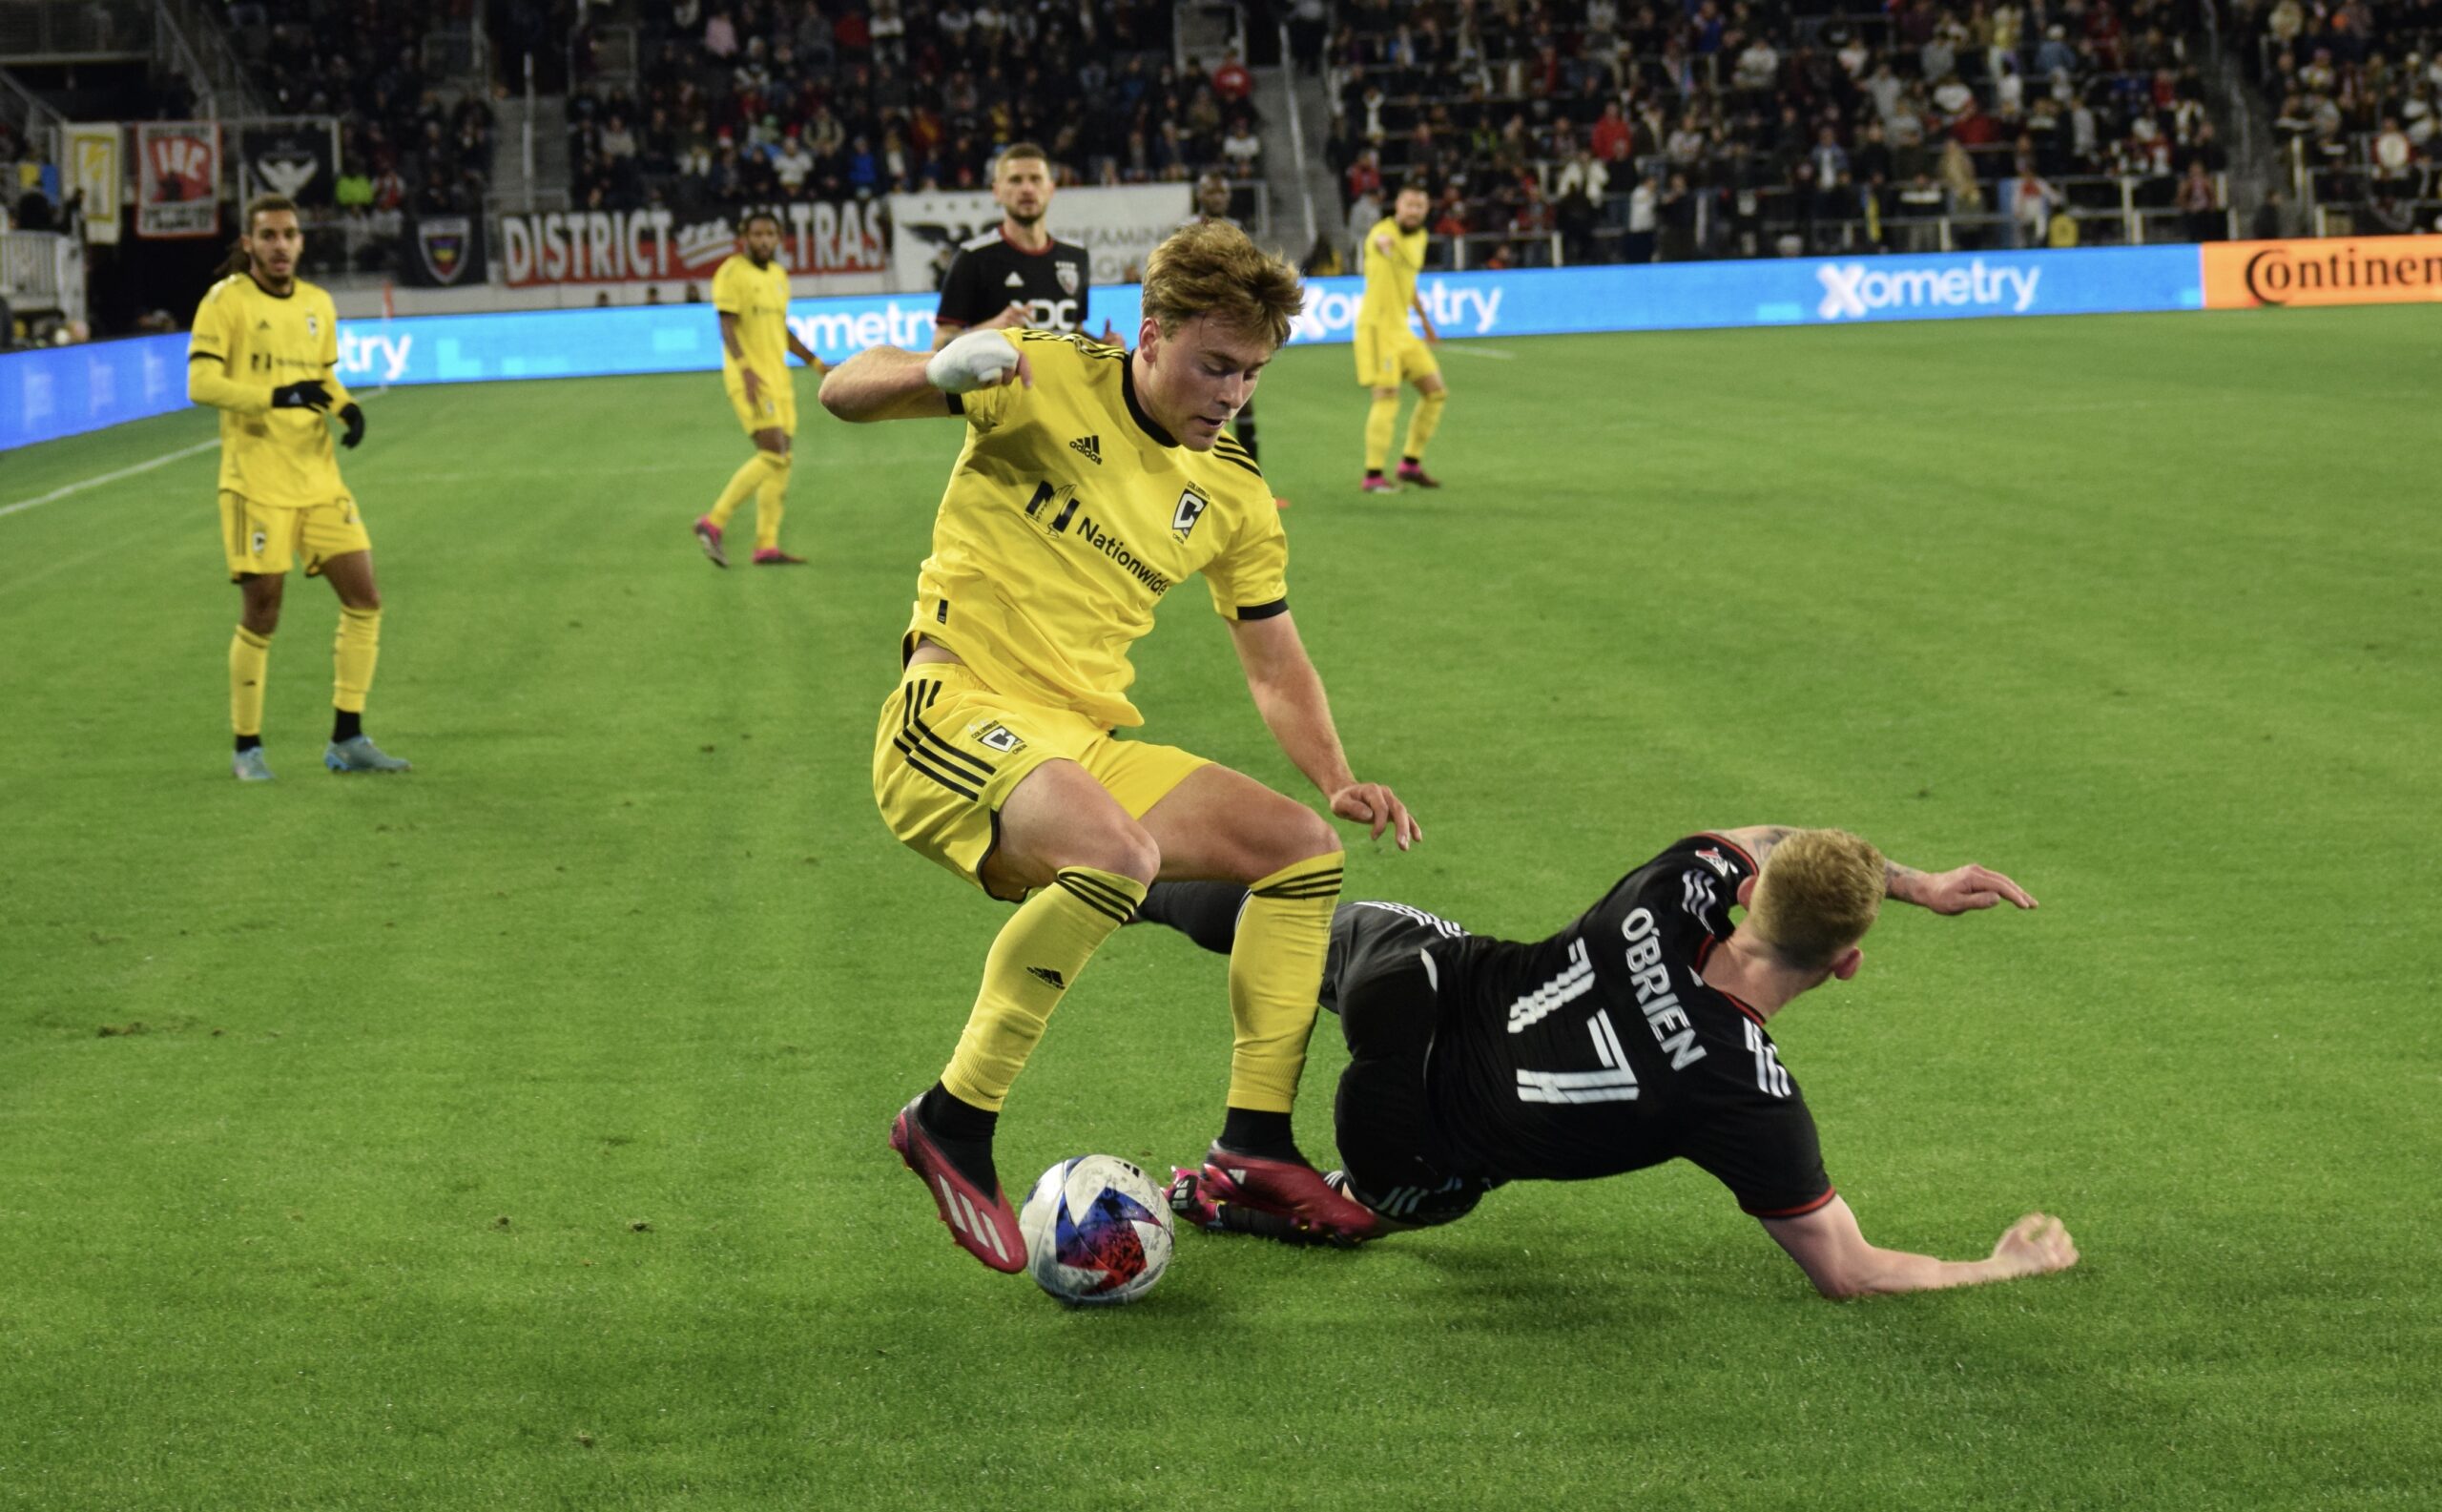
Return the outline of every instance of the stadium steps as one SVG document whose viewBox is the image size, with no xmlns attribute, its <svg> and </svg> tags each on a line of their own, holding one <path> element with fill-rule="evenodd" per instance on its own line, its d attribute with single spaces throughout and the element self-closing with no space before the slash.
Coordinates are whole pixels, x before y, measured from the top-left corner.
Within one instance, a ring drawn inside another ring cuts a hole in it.
<svg viewBox="0 0 2442 1512">
<path fill-rule="evenodd" d="M 1255 69 L 1255 104 L 1261 115 L 1262 163 L 1271 202 L 1271 238 L 1296 260 L 1303 262 L 1317 237 L 1339 240 L 1339 199 L 1333 175 L 1321 158 L 1329 129 L 1329 99 L 1322 75 L 1300 75 L 1293 66 L 1284 64 Z M 1306 210 L 1311 200 L 1314 221 L 1310 230 Z M 1305 151 L 1302 159 L 1296 149 L 1300 135 Z M 1293 100 L 1298 130 L 1293 134 Z"/>
<path fill-rule="evenodd" d="M 567 103 L 563 95 L 522 96 L 513 93 L 496 104 L 498 128 L 491 208 L 507 212 L 563 209 L 569 207 L 571 180 Z M 530 119 L 533 136 L 533 176 L 527 176 L 524 139 Z"/>
</svg>

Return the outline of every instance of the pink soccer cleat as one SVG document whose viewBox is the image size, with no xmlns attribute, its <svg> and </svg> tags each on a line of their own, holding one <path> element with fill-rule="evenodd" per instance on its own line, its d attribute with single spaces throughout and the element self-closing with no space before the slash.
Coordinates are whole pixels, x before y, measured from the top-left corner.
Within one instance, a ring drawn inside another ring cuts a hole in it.
<svg viewBox="0 0 2442 1512">
<path fill-rule="evenodd" d="M 707 558 L 717 568 L 725 569 L 729 564 L 724 550 L 721 528 L 712 523 L 707 515 L 697 518 L 692 525 L 693 532 Z"/>
<path fill-rule="evenodd" d="M 934 1196 L 941 1220 L 950 1229 L 955 1241 L 989 1268 L 1011 1274 L 1024 1270 L 1026 1252 L 1015 1212 L 1007 1202 L 991 1167 L 988 1146 L 981 1151 L 982 1174 L 989 1190 L 962 1173 L 946 1150 L 923 1127 L 920 1120 L 921 1094 L 902 1108 L 893 1120 L 889 1140 L 908 1169 L 918 1174 Z M 969 1152 L 969 1166 L 976 1164 L 975 1152 Z"/>
</svg>

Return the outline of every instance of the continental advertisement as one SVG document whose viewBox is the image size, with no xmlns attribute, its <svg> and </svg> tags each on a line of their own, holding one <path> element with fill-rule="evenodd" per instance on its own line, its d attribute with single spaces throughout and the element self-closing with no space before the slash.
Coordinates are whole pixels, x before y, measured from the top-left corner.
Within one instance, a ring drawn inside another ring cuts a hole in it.
<svg viewBox="0 0 2442 1512">
<path fill-rule="evenodd" d="M 2210 309 L 2442 301 L 2442 237 L 2380 237 L 2212 243 L 2201 247 L 2205 305 Z"/>
</svg>

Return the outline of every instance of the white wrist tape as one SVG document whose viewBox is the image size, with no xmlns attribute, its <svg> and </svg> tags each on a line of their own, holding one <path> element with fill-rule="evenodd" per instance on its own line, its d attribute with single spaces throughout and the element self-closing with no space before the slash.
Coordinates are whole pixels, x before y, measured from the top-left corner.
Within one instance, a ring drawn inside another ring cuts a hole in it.
<svg viewBox="0 0 2442 1512">
<path fill-rule="evenodd" d="M 946 393 L 961 394 L 999 383 L 1018 365 L 1019 355 L 1013 343 L 1001 331 L 978 329 L 960 336 L 931 357 L 924 372 L 929 384 Z"/>
</svg>

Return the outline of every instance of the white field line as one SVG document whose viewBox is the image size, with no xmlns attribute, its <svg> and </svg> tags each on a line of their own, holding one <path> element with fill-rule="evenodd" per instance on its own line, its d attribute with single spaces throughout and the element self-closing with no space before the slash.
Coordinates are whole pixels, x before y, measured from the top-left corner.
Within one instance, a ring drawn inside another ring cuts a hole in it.
<svg viewBox="0 0 2442 1512">
<path fill-rule="evenodd" d="M 1502 361 L 1515 360 L 1516 354 L 1506 349 L 1484 345 L 1478 342 L 1462 339 L 1446 339 L 1432 349 L 1438 353 L 1480 357 Z"/>
<path fill-rule="evenodd" d="M 0 518 L 57 501 L 86 490 L 133 477 L 217 447 L 220 442 L 215 438 L 122 468 L 63 486 L 45 494 L 0 506 Z"/>
</svg>

